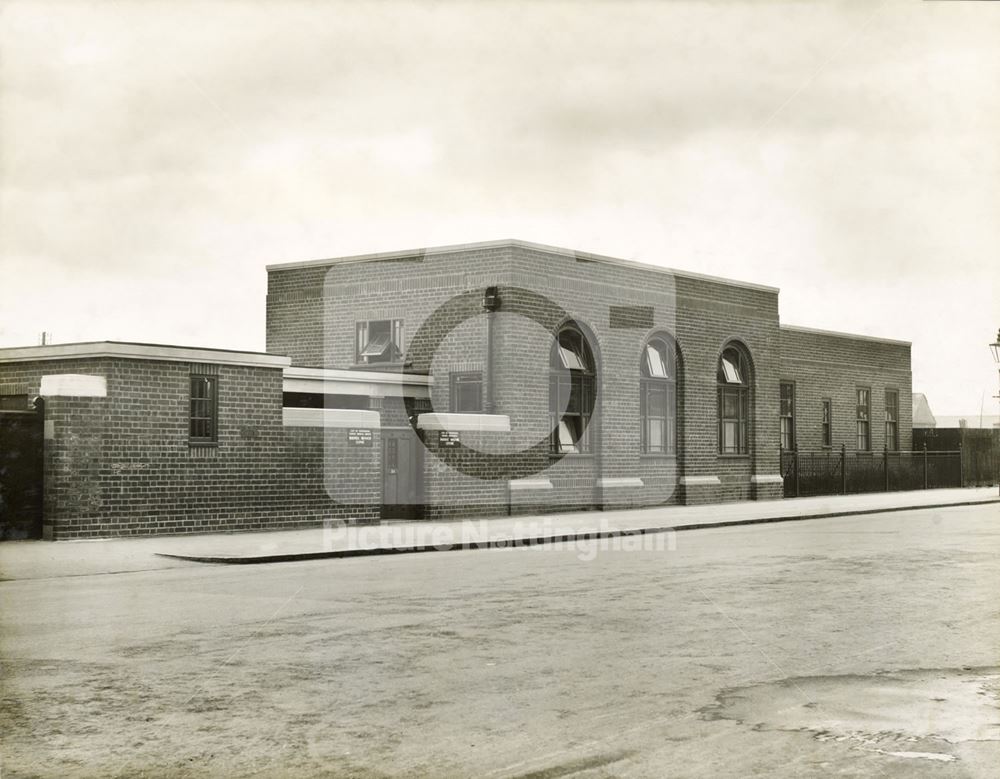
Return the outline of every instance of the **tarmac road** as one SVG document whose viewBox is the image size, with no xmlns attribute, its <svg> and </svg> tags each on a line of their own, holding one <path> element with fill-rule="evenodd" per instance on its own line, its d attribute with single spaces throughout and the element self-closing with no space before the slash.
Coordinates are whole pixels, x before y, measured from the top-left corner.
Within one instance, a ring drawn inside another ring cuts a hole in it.
<svg viewBox="0 0 1000 779">
<path fill-rule="evenodd" d="M 686 532 L 671 537 L 676 549 L 637 549 L 651 537 L 580 543 L 555 547 L 318 561 L 258 566 L 196 566 L 130 573 L 0 582 L 2 777 L 402 776 L 457 777 L 714 777 L 781 776 L 995 777 L 1000 752 L 1000 507 L 988 505 Z"/>
</svg>

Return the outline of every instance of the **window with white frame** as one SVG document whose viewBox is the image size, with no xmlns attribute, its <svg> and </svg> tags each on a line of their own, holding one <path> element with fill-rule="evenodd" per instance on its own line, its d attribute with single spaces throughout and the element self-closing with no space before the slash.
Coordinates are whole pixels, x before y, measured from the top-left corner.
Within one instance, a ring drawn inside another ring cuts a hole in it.
<svg viewBox="0 0 1000 779">
<path fill-rule="evenodd" d="M 578 328 L 570 324 L 561 329 L 553 346 L 550 359 L 550 423 L 551 427 L 550 448 L 551 453 L 588 453 L 592 451 L 592 439 L 590 431 L 591 412 L 594 406 L 595 376 L 593 356 L 586 338 Z"/>
<path fill-rule="evenodd" d="M 717 371 L 719 435 L 718 445 L 720 454 L 735 455 L 749 454 L 749 404 L 750 372 L 749 359 L 742 348 L 734 344 L 727 347 L 720 356 Z"/>
<path fill-rule="evenodd" d="M 399 319 L 375 320 L 356 323 L 356 362 L 360 364 L 395 363 L 402 361 L 404 352 L 403 335 L 403 320 Z"/>
<path fill-rule="evenodd" d="M 871 409 L 870 388 L 857 388 L 856 419 L 856 447 L 858 451 L 871 451 L 871 436 L 870 423 Z"/>
<path fill-rule="evenodd" d="M 891 451 L 898 451 L 899 447 L 898 425 L 899 407 L 898 391 L 894 390 L 886 390 L 885 397 L 885 421 L 886 447 Z"/>
<path fill-rule="evenodd" d="M 781 382 L 780 387 L 780 447 L 784 450 L 792 450 L 796 448 L 794 411 L 795 407 L 794 384 L 789 382 Z"/>
<path fill-rule="evenodd" d="M 654 336 L 644 345 L 640 361 L 640 443 L 642 454 L 676 454 L 677 427 L 676 400 L 677 370 L 676 348 L 671 340 L 663 336 Z"/>
</svg>

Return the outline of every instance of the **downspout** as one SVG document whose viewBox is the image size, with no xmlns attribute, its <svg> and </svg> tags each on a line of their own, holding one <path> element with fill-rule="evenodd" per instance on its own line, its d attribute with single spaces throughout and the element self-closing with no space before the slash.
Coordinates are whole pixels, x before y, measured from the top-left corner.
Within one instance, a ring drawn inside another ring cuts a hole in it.
<svg viewBox="0 0 1000 779">
<path fill-rule="evenodd" d="M 485 289 L 482 306 L 487 315 L 487 336 L 485 370 L 485 390 L 484 411 L 487 415 L 496 413 L 494 369 L 495 317 L 495 312 L 500 308 L 501 300 L 496 286 L 492 286 Z"/>
</svg>

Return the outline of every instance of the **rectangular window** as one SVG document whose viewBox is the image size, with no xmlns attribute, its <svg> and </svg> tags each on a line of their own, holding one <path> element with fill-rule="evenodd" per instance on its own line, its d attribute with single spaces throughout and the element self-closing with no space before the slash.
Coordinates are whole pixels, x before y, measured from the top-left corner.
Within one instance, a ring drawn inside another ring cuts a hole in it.
<svg viewBox="0 0 1000 779">
<path fill-rule="evenodd" d="M 871 451 L 870 417 L 870 389 L 866 388 L 857 388 L 856 443 L 856 447 L 858 451 Z"/>
<path fill-rule="evenodd" d="M 456 413 L 480 413 L 482 409 L 482 372 L 477 372 L 450 373 L 450 411 Z"/>
<path fill-rule="evenodd" d="M 721 454 L 748 454 L 747 420 L 749 416 L 748 409 L 748 395 L 744 387 L 720 387 L 720 434 L 719 446 Z"/>
<path fill-rule="evenodd" d="M 898 419 L 899 411 L 898 392 L 895 390 L 886 390 L 885 397 L 885 417 L 886 447 L 892 451 L 898 451 L 899 447 L 898 430 Z"/>
<path fill-rule="evenodd" d="M 780 383 L 780 445 L 783 450 L 795 450 L 794 402 L 794 385 L 790 383 Z"/>
<path fill-rule="evenodd" d="M 218 392 L 218 378 L 214 376 L 190 375 L 190 400 L 189 439 L 192 444 L 217 444 Z"/>
<path fill-rule="evenodd" d="M 822 402 L 822 415 L 821 438 L 823 447 L 832 447 L 832 403 L 830 399 L 824 399 Z"/>
<path fill-rule="evenodd" d="M 403 357 L 403 321 L 399 319 L 392 320 L 378 320 L 356 323 L 356 362 L 365 364 L 392 363 L 400 362 Z"/>
<path fill-rule="evenodd" d="M 641 423 L 641 452 L 648 454 L 674 454 L 676 450 L 675 405 L 675 392 L 673 382 L 644 380 L 641 385 L 640 405 Z"/>
</svg>

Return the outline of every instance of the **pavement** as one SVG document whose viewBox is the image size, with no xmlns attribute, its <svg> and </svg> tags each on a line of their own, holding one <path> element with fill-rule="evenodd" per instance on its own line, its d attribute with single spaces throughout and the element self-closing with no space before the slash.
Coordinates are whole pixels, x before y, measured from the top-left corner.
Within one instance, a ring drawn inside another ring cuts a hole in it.
<svg viewBox="0 0 1000 779">
<path fill-rule="evenodd" d="M 394 522 L 356 526 L 334 523 L 329 528 L 54 542 L 36 541 L 15 541 L 0 543 L 0 580 L 38 579 L 154 570 L 205 564 L 249 564 L 406 553 L 529 546 L 562 542 L 764 523 L 782 522 L 1000 502 L 997 488 L 989 487 L 831 496 L 696 506 L 674 506 L 612 511 L 556 514 L 442 522 Z"/>
<path fill-rule="evenodd" d="M 187 568 L 0 583 L 0 776 L 51 779 L 311 779 L 320 777 L 662 779 L 882 777 L 886 779 L 996 779 L 1000 758 L 1000 506 L 991 503 L 713 529 L 670 534 L 512 549 L 293 562 L 276 565 L 210 565 L 173 560 Z M 47 545 L 96 553 L 100 543 Z"/>
</svg>

